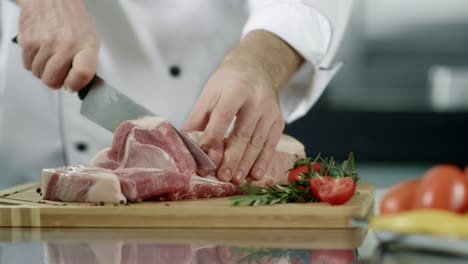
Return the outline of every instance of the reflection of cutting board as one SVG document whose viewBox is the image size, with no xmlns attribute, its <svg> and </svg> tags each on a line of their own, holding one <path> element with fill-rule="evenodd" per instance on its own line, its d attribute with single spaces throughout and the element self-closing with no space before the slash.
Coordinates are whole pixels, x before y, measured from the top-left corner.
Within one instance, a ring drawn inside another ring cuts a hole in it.
<svg viewBox="0 0 468 264">
<path fill-rule="evenodd" d="M 304 249 L 308 248 L 321 249 L 350 249 L 360 247 L 368 231 L 366 228 L 341 229 L 257 229 L 236 229 L 234 233 L 232 229 L 211 229 L 207 228 L 201 229 L 161 228 L 0 228 L 0 242 L 27 243 L 49 242 L 54 243 L 82 243 L 86 241 L 90 242 L 103 243 L 113 241 L 121 241 L 129 243 L 165 244 L 182 245 L 186 244 L 199 245 L 218 245 L 244 247 L 271 248 L 289 248 Z"/>
<path fill-rule="evenodd" d="M 238 207 L 231 206 L 230 198 L 215 198 L 186 201 L 166 202 L 146 202 L 138 204 L 122 205 L 109 204 L 104 206 L 87 204 L 41 201 L 40 197 L 36 190 L 39 185 L 38 183 L 27 183 L 0 191 L 0 226 L 17 227 L 149 227 L 172 228 L 249 228 L 253 229 L 266 228 L 294 229 L 339 228 L 349 228 L 348 221 L 350 217 L 366 217 L 373 213 L 374 195 L 374 187 L 369 184 L 359 184 L 355 195 L 347 204 L 339 206 L 332 206 L 321 203 L 293 204 L 286 204 L 271 206 L 262 206 L 252 207 L 248 206 Z"/>
</svg>

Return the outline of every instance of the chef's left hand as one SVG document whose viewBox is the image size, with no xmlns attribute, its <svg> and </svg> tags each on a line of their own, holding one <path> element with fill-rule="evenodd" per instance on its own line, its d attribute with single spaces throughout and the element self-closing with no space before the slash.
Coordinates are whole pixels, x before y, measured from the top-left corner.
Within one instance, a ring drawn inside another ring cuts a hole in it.
<svg viewBox="0 0 468 264">
<path fill-rule="evenodd" d="M 204 131 L 199 145 L 206 151 L 214 147 L 222 141 L 232 121 L 236 118 L 231 132 L 225 142 L 225 151 L 223 160 L 217 171 L 218 178 L 223 181 L 230 181 L 236 184 L 241 184 L 248 175 L 255 180 L 261 180 L 268 167 L 284 128 L 285 124 L 278 102 L 278 94 L 291 75 L 295 72 L 302 62 L 302 57 L 283 41 L 271 33 L 264 31 L 253 31 L 244 37 L 237 47 L 229 53 L 222 64 L 213 74 L 206 84 L 184 127 L 185 131 Z"/>
</svg>

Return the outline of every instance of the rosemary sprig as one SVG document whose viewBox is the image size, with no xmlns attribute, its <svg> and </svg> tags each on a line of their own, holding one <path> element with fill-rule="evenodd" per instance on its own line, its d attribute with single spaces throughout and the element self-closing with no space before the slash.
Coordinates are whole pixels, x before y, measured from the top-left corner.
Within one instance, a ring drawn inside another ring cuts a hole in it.
<svg viewBox="0 0 468 264">
<path fill-rule="evenodd" d="M 264 187 L 259 187 L 248 185 L 250 186 L 240 187 L 240 189 L 250 195 L 240 196 L 236 196 L 232 198 L 233 204 L 234 206 L 247 205 L 253 206 L 262 205 L 267 205 L 289 203 L 303 203 L 312 201 L 316 201 L 316 197 L 315 199 L 307 186 L 305 190 L 299 188 L 299 184 L 287 184 L 281 185 L 277 184 L 272 186 Z"/>
<path fill-rule="evenodd" d="M 252 206 L 263 205 L 268 205 L 288 203 L 296 203 L 315 202 L 319 200 L 312 194 L 309 185 L 309 180 L 314 177 L 326 176 L 334 176 L 335 178 L 352 177 L 356 182 L 359 181 L 359 177 L 357 173 L 355 165 L 354 155 L 351 151 L 347 160 L 345 160 L 339 167 L 336 163 L 333 157 L 327 158 L 328 157 L 323 158 L 319 153 L 314 159 L 310 158 L 300 159 L 296 160 L 292 168 L 292 169 L 298 166 L 307 166 L 307 172 L 301 174 L 303 177 L 292 184 L 278 184 L 266 187 L 258 187 L 250 185 L 250 184 L 244 187 L 238 187 L 247 195 L 231 197 L 234 206 L 248 205 Z M 317 162 L 321 164 L 321 167 L 318 173 L 311 168 L 311 162 Z"/>
</svg>

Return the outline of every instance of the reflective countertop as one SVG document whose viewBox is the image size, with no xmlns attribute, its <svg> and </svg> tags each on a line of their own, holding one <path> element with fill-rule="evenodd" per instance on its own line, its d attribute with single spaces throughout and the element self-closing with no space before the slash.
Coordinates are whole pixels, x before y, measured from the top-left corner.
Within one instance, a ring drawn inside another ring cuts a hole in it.
<svg viewBox="0 0 468 264">
<path fill-rule="evenodd" d="M 0 263 L 43 263 L 47 264 L 68 263 L 118 264 L 163 263 L 179 264 L 194 263 L 364 263 L 468 263 L 468 259 L 459 256 L 391 247 L 380 243 L 373 232 L 365 228 L 317 230 L 302 230 L 298 229 L 288 230 L 251 230 L 237 229 L 233 230 L 213 229 L 148 229 L 64 228 L 0 228 Z M 430 165 L 402 165 L 370 164 L 359 167 L 362 181 L 375 183 L 376 187 L 376 206 L 385 188 L 401 180 L 420 176 Z"/>
</svg>

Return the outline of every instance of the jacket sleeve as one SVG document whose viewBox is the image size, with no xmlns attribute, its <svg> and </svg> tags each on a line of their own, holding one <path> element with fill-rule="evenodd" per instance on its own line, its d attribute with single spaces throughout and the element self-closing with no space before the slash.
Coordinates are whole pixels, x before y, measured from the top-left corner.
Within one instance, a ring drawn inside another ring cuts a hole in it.
<svg viewBox="0 0 468 264">
<path fill-rule="evenodd" d="M 285 120 L 289 123 L 305 115 L 320 97 L 328 84 L 340 67 L 341 63 L 334 64 L 333 59 L 337 51 L 346 27 L 352 4 L 352 0 L 248 0 L 248 6 L 250 14 L 242 32 L 242 37 L 252 31 L 262 29 L 270 32 L 281 38 L 297 51 L 307 62 L 290 81 L 288 85 L 280 94 L 280 102 Z"/>
</svg>

